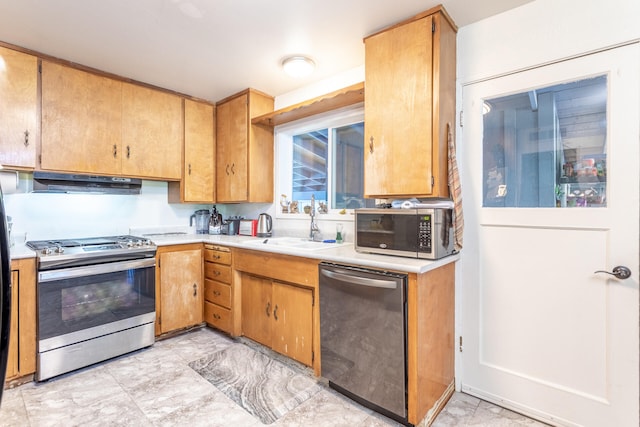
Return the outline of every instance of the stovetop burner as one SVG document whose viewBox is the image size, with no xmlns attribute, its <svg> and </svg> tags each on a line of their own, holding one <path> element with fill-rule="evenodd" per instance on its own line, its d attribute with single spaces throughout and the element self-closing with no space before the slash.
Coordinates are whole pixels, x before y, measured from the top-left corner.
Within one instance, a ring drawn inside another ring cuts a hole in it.
<svg viewBox="0 0 640 427">
<path fill-rule="evenodd" d="M 30 241 L 26 242 L 26 245 L 32 249 L 38 251 L 50 247 L 60 247 L 67 248 L 89 246 L 109 245 L 126 243 L 131 242 L 137 243 L 138 241 L 143 242 L 149 242 L 148 238 L 129 235 L 123 235 L 119 236 L 99 237 L 73 239 L 50 240 Z"/>
<path fill-rule="evenodd" d="M 130 235 L 122 235 L 118 236 L 96 237 L 85 238 L 52 240 L 29 241 L 25 244 L 36 252 L 40 270 L 45 269 L 94 264 L 102 262 L 107 262 L 155 256 L 156 246 L 149 238 Z"/>
</svg>

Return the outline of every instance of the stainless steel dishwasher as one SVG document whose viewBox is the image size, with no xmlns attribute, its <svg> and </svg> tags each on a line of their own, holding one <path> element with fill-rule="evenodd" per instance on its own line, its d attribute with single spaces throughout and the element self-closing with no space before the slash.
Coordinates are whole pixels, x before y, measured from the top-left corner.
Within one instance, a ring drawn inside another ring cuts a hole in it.
<svg viewBox="0 0 640 427">
<path fill-rule="evenodd" d="M 365 406 L 403 423 L 407 424 L 406 307 L 406 295 L 407 275 L 322 262 L 319 267 L 320 331 L 322 376 L 329 381 L 329 386 Z"/>
</svg>

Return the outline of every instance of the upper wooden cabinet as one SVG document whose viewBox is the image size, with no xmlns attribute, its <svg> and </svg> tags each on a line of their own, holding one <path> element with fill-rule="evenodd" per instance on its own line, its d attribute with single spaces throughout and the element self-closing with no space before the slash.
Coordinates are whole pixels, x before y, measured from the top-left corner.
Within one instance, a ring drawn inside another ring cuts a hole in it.
<svg viewBox="0 0 640 427">
<path fill-rule="evenodd" d="M 181 182 L 169 182 L 169 202 L 208 203 L 215 203 L 215 110 L 213 105 L 185 99 L 184 104 L 184 159 Z"/>
<path fill-rule="evenodd" d="M 258 124 L 253 126 L 250 119 L 274 110 L 273 98 L 252 89 L 249 89 L 216 103 L 217 116 L 216 125 L 216 176 L 217 202 L 260 202 L 269 203 L 273 201 L 273 166 L 274 150 L 273 131 L 272 127 Z"/>
<path fill-rule="evenodd" d="M 42 120 L 41 169 L 100 174 L 119 174 L 121 170 L 122 82 L 47 61 L 42 61 Z"/>
<path fill-rule="evenodd" d="M 43 60 L 42 65 L 42 116 L 41 169 L 82 173 L 118 175 L 156 179 L 179 180 L 181 176 L 183 129 L 182 99 L 175 95 L 128 83 Z"/>
<path fill-rule="evenodd" d="M 456 27 L 440 6 L 402 23 L 365 38 L 365 176 L 364 191 L 366 197 L 448 197 L 447 170 L 447 149 L 448 133 L 453 132 L 455 113 L 456 43 Z"/>
<path fill-rule="evenodd" d="M 182 99 L 178 96 L 141 86 L 124 83 L 122 90 L 122 169 L 122 175 L 171 179 L 179 180 L 181 176 L 182 164 L 183 124 Z"/>
<path fill-rule="evenodd" d="M 0 70 L 0 165 L 21 168 L 33 169 L 36 165 L 36 145 L 38 129 L 37 124 L 37 108 L 38 104 L 37 81 L 38 74 L 36 57 L 9 49 L 0 46 L 0 62 L 4 63 L 4 68 Z"/>
</svg>

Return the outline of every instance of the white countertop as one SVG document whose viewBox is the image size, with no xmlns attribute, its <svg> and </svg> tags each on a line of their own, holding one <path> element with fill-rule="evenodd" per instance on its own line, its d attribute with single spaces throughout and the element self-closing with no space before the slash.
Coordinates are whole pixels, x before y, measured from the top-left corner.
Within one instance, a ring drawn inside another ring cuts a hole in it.
<svg viewBox="0 0 640 427">
<path fill-rule="evenodd" d="M 455 261 L 459 260 L 459 253 L 434 261 L 383 255 L 360 253 L 355 251 L 353 243 L 345 243 L 325 249 L 306 251 L 297 250 L 290 248 L 277 246 L 250 244 L 249 242 L 261 241 L 266 238 L 239 236 L 193 234 L 182 234 L 184 235 L 149 236 L 158 246 L 162 246 L 203 242 L 217 244 L 232 247 L 317 259 L 330 262 L 352 264 L 366 267 L 415 273 L 424 273 Z"/>
<path fill-rule="evenodd" d="M 15 259 L 34 258 L 36 254 L 33 250 L 27 247 L 24 243 L 19 243 L 21 244 L 16 244 L 10 248 L 10 257 L 12 260 Z"/>
<path fill-rule="evenodd" d="M 455 261 L 459 260 L 459 254 L 452 255 L 435 261 L 422 260 L 411 258 L 362 253 L 356 252 L 352 243 L 346 243 L 325 249 L 306 251 L 296 250 L 285 247 L 253 244 L 249 243 L 264 240 L 264 238 L 241 236 L 195 234 L 178 234 L 176 235 L 157 235 L 148 237 L 159 246 L 163 246 L 194 243 L 212 243 L 231 247 L 275 253 L 317 259 L 330 262 L 351 264 L 378 269 L 401 271 L 411 273 L 424 273 Z M 10 249 L 11 259 L 34 258 L 36 253 L 24 244 L 17 244 Z"/>
</svg>

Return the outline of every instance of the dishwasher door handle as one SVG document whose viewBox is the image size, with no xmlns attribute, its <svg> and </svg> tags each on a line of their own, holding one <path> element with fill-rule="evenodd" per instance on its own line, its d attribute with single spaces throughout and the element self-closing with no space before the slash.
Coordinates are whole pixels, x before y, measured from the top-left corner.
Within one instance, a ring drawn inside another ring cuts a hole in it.
<svg viewBox="0 0 640 427">
<path fill-rule="evenodd" d="M 392 280 L 383 280 L 379 279 L 365 278 L 349 274 L 344 274 L 326 270 L 321 270 L 321 274 L 327 277 L 344 282 L 348 284 L 354 284 L 372 287 L 391 289 L 397 289 L 397 282 Z"/>
</svg>

